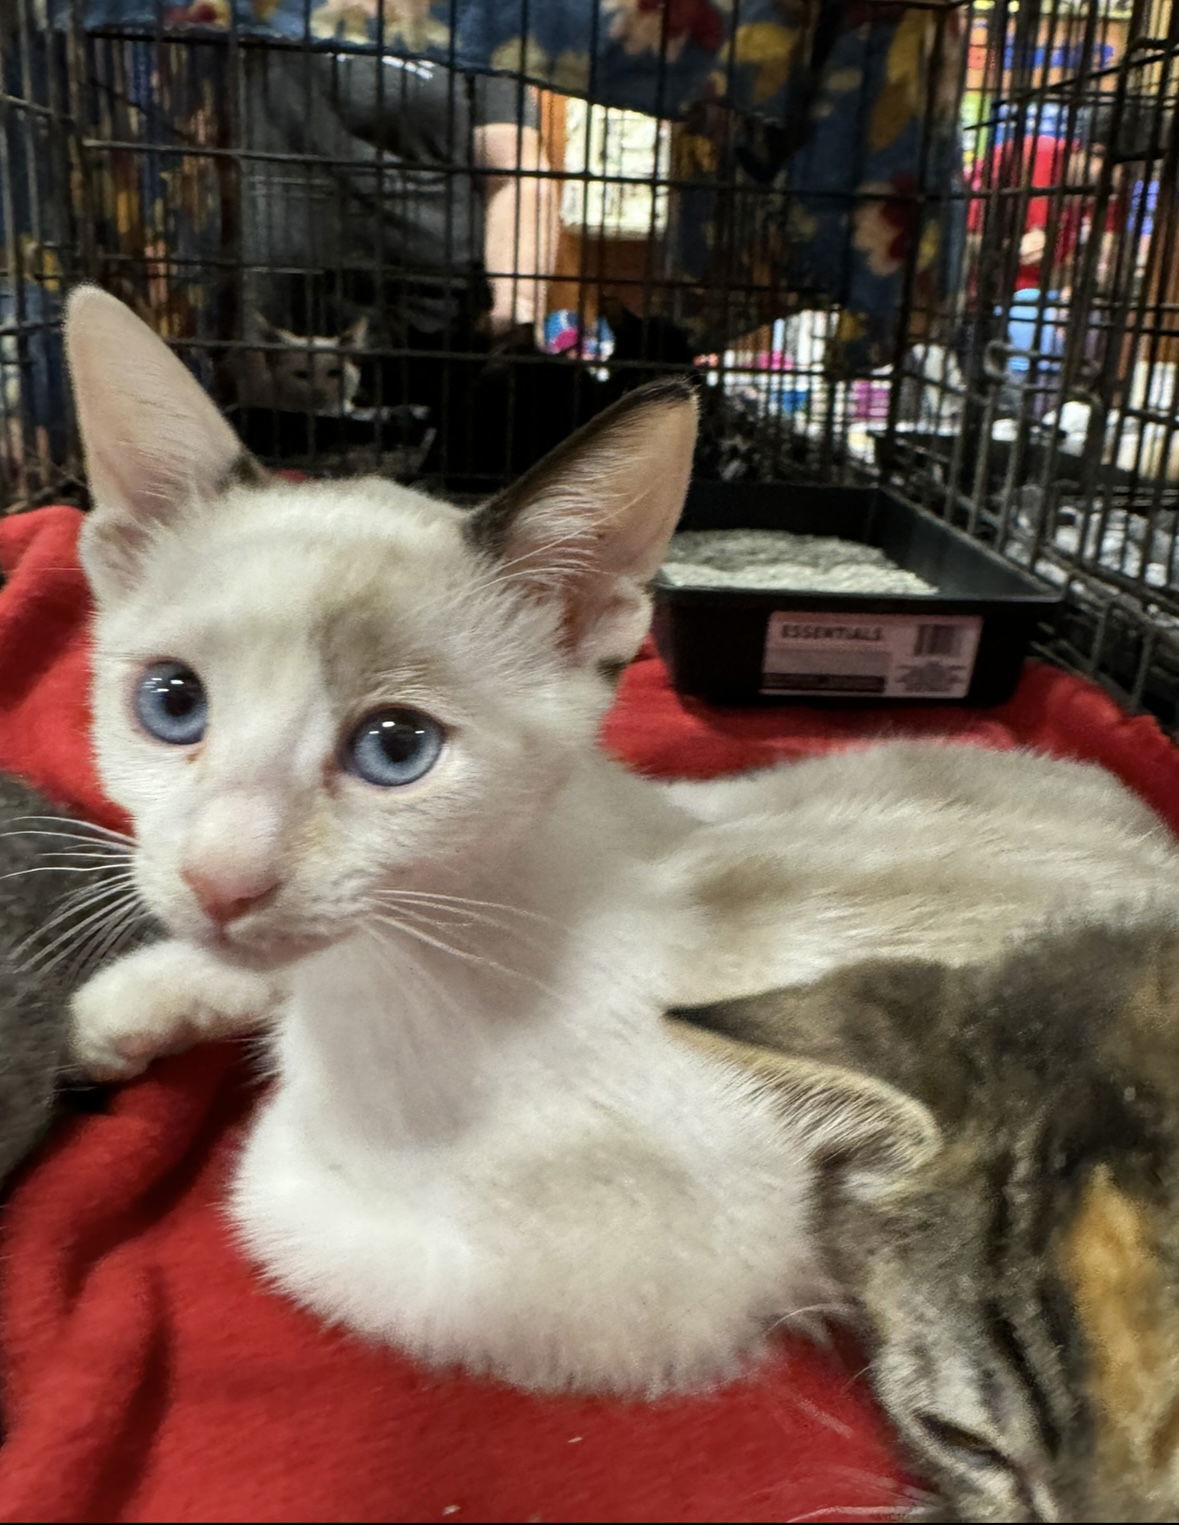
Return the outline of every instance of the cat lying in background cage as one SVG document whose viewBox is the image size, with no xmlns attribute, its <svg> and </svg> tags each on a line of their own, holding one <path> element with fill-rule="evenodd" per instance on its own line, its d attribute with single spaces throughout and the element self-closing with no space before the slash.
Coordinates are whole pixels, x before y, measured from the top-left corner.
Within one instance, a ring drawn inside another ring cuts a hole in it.
<svg viewBox="0 0 1179 1525">
<path fill-rule="evenodd" d="M 252 313 L 246 343 L 229 354 L 224 366 L 233 402 L 239 409 L 265 409 L 316 417 L 337 417 L 353 413 L 361 386 L 361 371 L 353 355 L 364 347 L 368 328 L 368 318 L 361 317 L 337 337 L 301 336 L 268 322 L 259 312 Z"/>
<path fill-rule="evenodd" d="M 741 1060 L 790 1097 L 798 1091 L 798 1061 L 829 1071 L 831 1093 L 858 1096 L 865 1130 L 874 1124 L 878 1147 L 848 1161 L 833 1138 L 817 1231 L 852 1318 L 869 1342 L 871 1381 L 928 1488 L 900 1495 L 895 1517 L 936 1521 L 1172 1521 L 1179 1515 L 1179 928 L 1173 915 L 1129 929 L 1108 925 L 1060 927 L 993 961 L 956 969 L 928 962 L 870 962 L 832 974 L 814 985 L 675 1013 L 685 1037 L 704 1052 Z"/>
<path fill-rule="evenodd" d="M 249 342 L 231 352 L 220 366 L 222 386 L 242 439 L 254 453 L 272 462 L 322 469 L 326 464 L 342 473 L 377 470 L 397 481 L 417 477 L 436 437 L 429 407 L 410 404 L 370 406 L 363 400 L 366 389 L 361 364 L 368 335 L 368 318 L 362 315 L 337 337 L 303 336 L 269 322 L 260 312 L 251 314 Z"/>
</svg>

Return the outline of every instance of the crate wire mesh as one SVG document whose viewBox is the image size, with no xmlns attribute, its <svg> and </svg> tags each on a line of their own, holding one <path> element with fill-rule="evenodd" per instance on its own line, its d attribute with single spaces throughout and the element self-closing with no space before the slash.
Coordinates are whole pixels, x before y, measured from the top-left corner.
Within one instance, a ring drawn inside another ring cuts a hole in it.
<svg viewBox="0 0 1179 1525">
<path fill-rule="evenodd" d="M 1168 3 L 1052 2 L 980 8 L 973 13 L 962 107 L 967 136 L 970 249 L 961 311 L 933 331 L 960 355 L 962 385 L 949 390 L 928 374 L 919 381 L 927 416 L 916 428 L 897 423 L 876 446 L 883 472 L 916 500 L 993 544 L 1001 553 L 1068 590 L 1067 615 L 1043 643 L 1047 654 L 1074 670 L 1097 676 L 1130 706 L 1151 708 L 1173 733 L 1179 726 L 1179 570 L 1176 566 L 1176 511 L 1179 507 L 1179 441 L 1175 440 L 1179 282 L 1175 281 L 1176 49 L 1179 15 Z"/>
<path fill-rule="evenodd" d="M 522 210 L 487 277 L 519 275 L 524 234 L 550 253 L 549 306 L 570 314 L 561 366 L 525 344 L 491 345 L 476 323 L 456 324 L 462 332 L 367 333 L 364 400 L 388 427 L 329 419 L 319 407 L 248 420 L 260 453 L 315 466 L 368 464 L 400 474 L 414 469 L 414 423 L 403 415 L 424 388 L 439 435 L 423 465 L 451 489 L 479 491 L 514 473 L 627 384 L 699 361 L 711 406 L 701 467 L 712 474 L 834 477 L 860 465 L 846 447 L 856 408 L 853 385 L 824 375 L 824 352 L 842 322 L 826 291 L 817 305 L 771 248 L 794 213 L 820 222 L 838 199 L 823 176 L 799 169 L 796 194 L 779 194 L 775 173 L 796 160 L 781 139 L 798 133 L 798 110 L 738 113 L 679 90 L 672 78 L 694 46 L 730 97 L 741 73 L 754 76 L 746 102 L 784 86 L 774 48 L 814 53 L 819 26 L 807 18 L 795 33 L 705 0 L 664 11 L 629 0 L 558 3 L 602 38 L 629 24 L 614 52 L 643 59 L 636 92 L 659 127 L 644 143 L 617 130 L 626 112 L 596 99 L 588 111 L 550 90 L 539 104 L 544 159 L 516 162 Z M 132 0 L 16 0 L 0 43 L 15 72 L 0 99 L 9 136 L 27 153 L 22 123 L 35 106 L 21 72 L 31 49 L 61 88 L 52 122 L 72 172 L 67 195 L 56 199 L 73 228 L 61 241 L 68 275 L 95 277 L 132 302 L 177 345 L 224 402 L 232 397 L 235 358 L 256 369 L 260 341 L 253 310 L 271 297 L 268 321 L 286 332 L 328 341 L 345 333 L 339 287 L 356 278 L 356 248 L 338 235 L 358 203 L 384 204 L 362 257 L 386 315 L 404 303 L 395 276 L 397 210 L 422 178 L 451 182 L 450 210 L 485 201 L 502 168 L 481 163 L 471 144 L 470 78 L 453 67 L 456 26 L 445 27 L 446 104 L 423 165 L 368 135 L 369 160 L 291 117 L 353 105 L 363 61 L 345 51 L 359 12 L 382 62 L 368 91 L 387 121 L 403 117 L 420 56 L 406 18 L 425 6 L 366 0 L 345 6 L 288 0 L 210 0 L 184 7 Z M 6 270 L 17 301 L 32 304 L 41 283 L 18 214 L 5 222 Z M 454 301 L 469 301 L 450 224 L 435 238 Z M 558 58 L 541 69 L 522 45 L 514 61 L 554 85 L 578 70 Z M 281 223 L 301 216 L 321 240 L 335 226 L 336 248 L 284 238 Z M 26 372 L 39 352 L 22 316 L 14 340 Z M 292 301 L 290 287 L 323 285 L 334 269 L 336 293 Z M 784 324 L 794 313 L 801 328 L 794 358 L 783 361 Z M 884 27 L 865 60 L 880 72 L 891 35 Z M 308 343 L 307 380 L 331 367 Z M 815 263 L 840 270 L 846 260 L 840 243 Z M 536 93 L 517 76 L 518 120 Z M 898 9 L 863 1 L 869 23 Z M 748 0 L 744 14 L 775 14 L 768 0 Z M 488 58 L 501 70 L 513 61 L 510 43 Z M 896 319 L 886 311 L 886 360 L 894 347 Z M 275 18 L 275 28 L 242 25 L 249 15 Z M 880 412 L 887 383 L 876 380 L 873 406 Z"/>
<path fill-rule="evenodd" d="M 475 73 L 458 7 L 405 0 L 200 0 L 7 0 L 0 12 L 0 501 L 17 506 L 79 491 L 58 333 L 62 292 L 75 278 L 99 279 L 166 335 L 266 458 L 315 470 L 371 469 L 461 494 L 488 491 L 630 385 L 663 373 L 692 371 L 703 389 L 699 473 L 727 481 L 881 482 L 1068 591 L 1067 614 L 1042 649 L 1179 729 L 1179 577 L 1175 551 L 1179 458 L 1174 398 L 1179 362 L 1175 12 L 1168 0 L 930 0 L 907 8 L 874 0 L 814 0 L 797 8 L 789 50 L 776 45 L 764 0 L 553 2 L 590 30 L 581 50 L 535 47 L 528 4 Z M 871 135 L 890 120 L 915 128 L 901 173 L 882 179 L 869 152 Z M 441 83 L 412 153 L 390 125 L 414 119 L 416 86 L 431 69 Z M 831 170 L 831 113 L 861 123 L 857 162 Z M 710 68 L 708 91 L 680 89 L 694 57 Z M 431 250 L 405 261 L 426 203 Z M 880 283 L 867 341 L 857 296 Z M 498 105 L 492 121 L 479 105 L 491 79 Z M 340 135 L 346 109 L 369 125 Z"/>
<path fill-rule="evenodd" d="M 68 80 L 50 65 L 41 30 L 45 19 L 20 0 L 14 8 L 0 14 L 0 502 L 31 500 L 53 490 L 67 474 L 68 440 L 58 333 L 62 273 L 73 241 L 71 209 L 75 197 L 69 153 Z"/>
</svg>

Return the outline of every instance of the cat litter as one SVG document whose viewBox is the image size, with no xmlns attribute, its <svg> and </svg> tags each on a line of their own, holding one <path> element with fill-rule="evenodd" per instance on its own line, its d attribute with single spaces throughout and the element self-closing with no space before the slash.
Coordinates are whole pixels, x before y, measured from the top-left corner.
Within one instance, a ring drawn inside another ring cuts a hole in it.
<svg viewBox="0 0 1179 1525">
<path fill-rule="evenodd" d="M 861 542 L 774 530 L 730 529 L 722 530 L 682 531 L 674 536 L 661 571 L 664 579 L 675 587 L 737 587 L 751 589 L 902 595 L 932 595 L 938 590 L 916 574 L 898 566 L 878 548 Z"/>
<path fill-rule="evenodd" d="M 1060 606 L 1059 592 L 998 558 L 940 519 L 879 488 L 836 488 L 780 483 L 728 484 L 697 479 L 690 488 L 679 527 L 655 586 L 654 638 L 678 691 L 725 704 L 805 699 L 1000 703 L 1014 691 L 1033 631 Z"/>
</svg>

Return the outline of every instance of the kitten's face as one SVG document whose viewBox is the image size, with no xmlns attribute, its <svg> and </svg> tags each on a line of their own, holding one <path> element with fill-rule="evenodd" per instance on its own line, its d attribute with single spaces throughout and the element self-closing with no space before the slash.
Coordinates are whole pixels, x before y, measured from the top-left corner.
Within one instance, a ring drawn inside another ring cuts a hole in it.
<svg viewBox="0 0 1179 1525">
<path fill-rule="evenodd" d="M 275 406 L 290 411 L 303 411 L 319 414 L 347 413 L 351 410 L 360 387 L 360 372 L 356 364 L 342 354 L 336 342 L 316 337 L 286 353 L 271 354 L 268 359 L 275 392 Z"/>
<path fill-rule="evenodd" d="M 285 347 L 267 350 L 264 357 L 272 391 L 272 406 L 287 411 L 331 415 L 351 412 L 361 385 L 361 372 L 349 352 L 364 344 L 364 326 L 359 325 L 338 338 L 319 336 L 304 337 L 279 329 L 267 329 L 264 336 L 271 342 Z"/>
<path fill-rule="evenodd" d="M 1077 1183 L 1051 1177 L 1035 1184 L 1015 1178 L 1009 1159 L 992 1158 L 980 1174 L 978 1153 L 970 1146 L 950 1151 L 913 1181 L 870 1207 L 860 1202 L 839 1237 L 846 1248 L 843 1269 L 872 1330 L 874 1387 L 933 1494 L 911 1517 L 942 1521 L 1164 1521 L 1179 1518 L 1179 1261 L 1171 1212 L 1161 1208 L 1155 1183 L 1147 1193 L 1126 1186 L 1101 1164 Z"/>
<path fill-rule="evenodd" d="M 102 782 L 135 823 L 137 881 L 150 908 L 173 932 L 265 968 L 366 931 L 376 934 L 413 899 L 492 882 L 501 901 L 513 892 L 495 876 L 514 846 L 543 820 L 554 795 L 589 749 L 612 691 L 602 672 L 632 657 L 648 625 L 647 583 L 677 519 L 690 465 L 696 413 L 689 393 L 664 388 L 637 395 L 601 418 L 513 489 L 472 514 L 382 481 L 289 484 L 264 479 L 189 373 L 120 303 L 87 287 L 71 299 L 67 337 L 95 507 L 83 531 L 82 555 L 95 595 L 95 740 Z"/>
<path fill-rule="evenodd" d="M 96 629 L 96 739 L 105 787 L 136 823 L 136 878 L 151 908 L 180 936 L 221 941 L 258 959 L 274 959 L 352 932 L 367 917 L 377 927 L 389 891 L 447 891 L 491 867 L 545 806 L 575 757 L 591 746 L 604 692 L 594 678 L 571 673 L 558 658 L 554 607 L 531 604 L 464 540 L 464 514 L 374 481 L 347 489 L 310 485 L 238 489 L 151 549 L 127 594 L 100 612 Z M 219 929 L 202 910 L 193 876 L 251 893 L 276 886 L 256 907 Z M 394 746 L 381 745 L 380 726 L 394 730 Z"/>
</svg>

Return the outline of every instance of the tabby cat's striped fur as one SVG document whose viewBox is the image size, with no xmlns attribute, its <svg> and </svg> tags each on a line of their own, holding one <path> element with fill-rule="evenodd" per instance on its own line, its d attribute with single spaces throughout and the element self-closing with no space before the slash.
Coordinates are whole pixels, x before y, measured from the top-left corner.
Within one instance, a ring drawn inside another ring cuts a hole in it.
<svg viewBox="0 0 1179 1525">
<path fill-rule="evenodd" d="M 1159 1521 L 1179 1519 L 1179 930 L 1165 922 L 1134 930 L 1084 927 L 1042 938 L 990 966 L 956 969 L 915 962 L 863 964 L 812 986 L 681 1013 L 725 1038 L 722 1046 L 772 1070 L 774 1054 L 731 1047 L 728 1037 L 856 1071 L 847 1085 L 861 1088 L 894 1143 L 876 1171 L 852 1174 L 833 1159 L 821 1229 L 832 1268 L 855 1302 L 871 1346 L 875 1389 L 935 1494 L 917 1517 L 969 1521 Z"/>
</svg>

